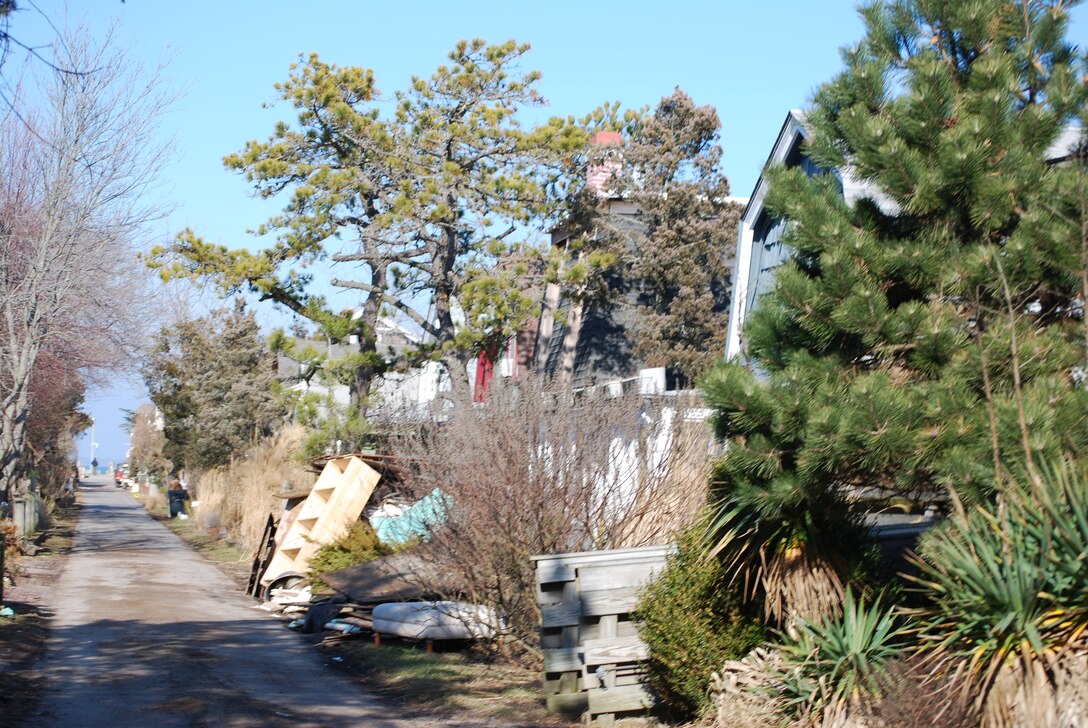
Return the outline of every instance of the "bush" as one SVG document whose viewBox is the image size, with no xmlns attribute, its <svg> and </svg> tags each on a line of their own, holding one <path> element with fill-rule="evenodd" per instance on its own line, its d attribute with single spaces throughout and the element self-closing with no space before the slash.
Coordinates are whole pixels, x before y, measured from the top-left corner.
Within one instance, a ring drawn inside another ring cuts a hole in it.
<svg viewBox="0 0 1088 728">
<path fill-rule="evenodd" d="M 811 715 L 817 715 L 829 708 L 842 712 L 879 698 L 888 682 L 888 667 L 905 653 L 908 641 L 893 607 L 882 609 L 879 600 L 869 606 L 846 590 L 841 615 L 818 621 L 795 620 L 796 639 L 785 639 L 779 650 L 783 656 L 782 671 L 779 681 L 782 694 L 792 708 Z"/>
<path fill-rule="evenodd" d="M 711 674 L 725 661 L 743 656 L 764 639 L 765 633 L 759 617 L 760 604 L 743 605 L 738 591 L 730 586 L 728 575 L 718 560 L 706 558 L 703 537 L 706 525 L 700 522 L 684 531 L 679 540 L 677 553 L 670 556 L 665 570 L 645 588 L 634 617 L 641 637 L 649 647 L 648 680 L 660 703 L 679 718 L 692 718 L 703 714 L 709 705 L 707 689 Z"/>
<path fill-rule="evenodd" d="M 497 376 L 488 390 L 486 408 L 465 403 L 449 411 L 440 410 L 416 429 L 391 420 L 387 428 L 394 453 L 406 463 L 402 493 L 417 500 L 440 488 L 447 498 L 446 521 L 431 531 L 428 547 L 417 552 L 420 564 L 411 577 L 434 593 L 491 607 L 506 617 L 510 627 L 503 640 L 488 646 L 501 652 L 503 657 L 534 665 L 540 661 L 539 613 L 533 555 L 635 547 L 666 543 L 704 507 L 710 431 L 700 417 L 687 417 L 699 403 L 686 397 L 652 402 L 634 392 L 614 398 L 591 392 L 577 397 L 554 391 L 546 380 L 527 374 L 510 383 Z"/>
<path fill-rule="evenodd" d="M 321 575 L 369 561 L 391 553 L 392 549 L 379 540 L 375 531 L 367 521 L 359 520 L 354 524 L 346 535 L 333 544 L 322 546 L 310 560 L 308 572 L 308 581 L 316 587 L 328 586 L 320 579 Z"/>
<path fill-rule="evenodd" d="M 948 673 L 957 678 L 964 693 L 973 695 L 987 725 L 1025 724 L 1081 724 L 1088 719 L 1088 696 L 1079 681 L 1062 679 L 1062 670 L 1074 665 L 1076 674 L 1088 663 L 1088 487 L 1084 465 L 1051 467 L 1031 485 L 1009 485 L 996 503 L 957 513 L 923 539 L 920 557 L 915 560 L 921 574 L 915 579 L 928 602 L 920 611 L 920 650 L 933 674 Z"/>
</svg>

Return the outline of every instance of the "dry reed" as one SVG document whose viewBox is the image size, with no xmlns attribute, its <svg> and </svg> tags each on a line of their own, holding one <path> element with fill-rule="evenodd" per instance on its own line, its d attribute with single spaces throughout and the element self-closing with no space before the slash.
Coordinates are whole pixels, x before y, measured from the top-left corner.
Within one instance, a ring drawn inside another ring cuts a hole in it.
<svg viewBox="0 0 1088 728">
<path fill-rule="evenodd" d="M 246 554 L 257 550 L 269 514 L 279 513 L 284 501 L 276 496 L 287 483 L 296 487 L 311 485 L 314 479 L 313 474 L 299 463 L 296 457 L 300 450 L 304 434 L 302 428 L 290 427 L 257 445 L 246 459 L 237 461 L 229 466 L 213 469 L 201 475 L 194 486 L 196 503 L 193 509 L 198 522 L 210 531 L 225 529 L 228 538 L 240 544 Z"/>
<path fill-rule="evenodd" d="M 162 486 L 148 488 L 143 498 L 144 507 L 151 513 L 155 513 L 165 511 L 167 502 L 167 498 Z"/>
</svg>

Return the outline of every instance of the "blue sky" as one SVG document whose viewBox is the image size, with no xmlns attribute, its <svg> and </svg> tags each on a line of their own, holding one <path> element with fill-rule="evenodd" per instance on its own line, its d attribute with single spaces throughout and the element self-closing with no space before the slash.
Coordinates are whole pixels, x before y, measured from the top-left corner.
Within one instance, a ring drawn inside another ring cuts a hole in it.
<svg viewBox="0 0 1088 728">
<path fill-rule="evenodd" d="M 165 195 L 176 208 L 153 232 L 161 240 L 188 226 L 210 240 L 238 246 L 251 242 L 245 233 L 277 210 L 278 204 L 252 199 L 246 181 L 222 168 L 221 159 L 251 139 L 264 139 L 277 120 L 290 118 L 288 109 L 261 107 L 275 100 L 273 84 L 283 79 L 299 54 L 318 53 L 328 62 L 374 68 L 379 87 L 388 93 L 405 86 L 412 75 L 430 75 L 458 39 L 476 37 L 498 42 L 512 38 L 533 44 L 525 65 L 543 73 L 540 89 L 550 103 L 545 115 L 582 115 L 608 100 L 633 108 L 653 103 L 680 85 L 697 103 L 714 105 L 722 120 L 723 167 L 735 195 L 748 196 L 788 109 L 806 105 L 816 87 L 840 70 L 839 49 L 861 38 L 862 28 L 853 0 L 822 0 L 622 2 L 556 0 L 544 3 L 462 1 L 342 2 L 296 2 L 116 0 L 74 1 L 18 0 L 22 11 L 12 19 L 11 34 L 26 44 L 47 44 L 54 36 L 43 15 L 59 27 L 83 22 L 98 37 L 116 23 L 115 42 L 126 50 L 132 60 L 150 66 L 166 60 L 165 80 L 181 95 L 165 117 L 163 127 L 174 139 L 175 161 L 163 172 Z M 94 394 L 87 405 L 98 422 L 99 461 L 124 457 L 128 437 L 119 429 L 120 408 L 132 409 L 144 397 L 136 385 L 122 385 Z M 1088 45 L 1088 7 L 1075 8 L 1071 36 L 1080 46 Z M 14 52 L 4 72 L 9 76 L 24 60 Z M 89 441 L 83 437 L 79 454 L 86 461 Z"/>
</svg>

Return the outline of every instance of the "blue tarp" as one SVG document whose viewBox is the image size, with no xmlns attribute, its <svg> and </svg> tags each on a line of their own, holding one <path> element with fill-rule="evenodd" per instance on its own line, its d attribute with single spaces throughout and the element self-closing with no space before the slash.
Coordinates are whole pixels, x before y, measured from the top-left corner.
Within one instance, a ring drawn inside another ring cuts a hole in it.
<svg viewBox="0 0 1088 728">
<path fill-rule="evenodd" d="M 390 517 L 371 517 L 371 524 L 382 542 L 394 546 L 406 544 L 414 539 L 427 540 L 433 526 L 443 523 L 446 517 L 446 494 L 437 487 L 433 491 L 408 507 L 400 516 Z"/>
</svg>

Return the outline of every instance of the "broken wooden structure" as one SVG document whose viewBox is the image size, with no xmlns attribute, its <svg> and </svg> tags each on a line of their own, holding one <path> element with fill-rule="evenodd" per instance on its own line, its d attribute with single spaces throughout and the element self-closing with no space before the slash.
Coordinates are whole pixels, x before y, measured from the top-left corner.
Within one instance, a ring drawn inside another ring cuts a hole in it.
<svg viewBox="0 0 1088 728">
<path fill-rule="evenodd" d="M 423 543 L 408 550 L 389 555 L 322 575 L 323 581 L 352 601 L 367 604 L 400 601 L 412 601 L 442 599 L 447 595 L 461 593 L 462 586 L 449 573 L 441 570 L 435 557 L 430 555 L 431 545 Z"/>
<path fill-rule="evenodd" d="M 541 611 L 541 644 L 544 656 L 544 688 L 548 710 L 570 716 L 586 714 L 589 720 L 604 728 L 611 728 L 617 716 L 645 714 L 653 705 L 653 699 L 644 682 L 644 663 L 647 657 L 647 647 L 639 637 L 630 615 L 638 603 L 640 588 L 663 568 L 673 546 L 652 546 L 640 548 L 535 556 L 538 605 Z"/>
<path fill-rule="evenodd" d="M 287 575 L 305 575 L 310 560 L 321 546 L 331 544 L 346 535 L 354 522 L 358 520 L 381 477 L 380 473 L 358 457 L 350 455 L 328 460 L 295 519 L 288 528 L 262 574 L 260 584 L 267 586 Z"/>
</svg>

